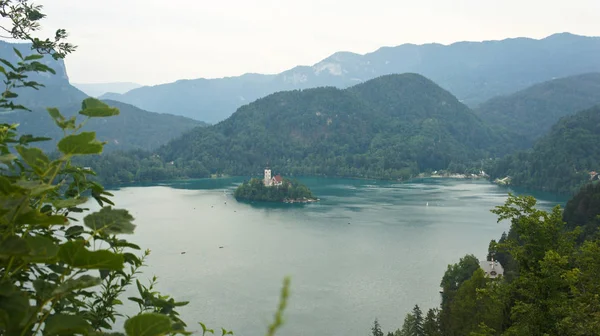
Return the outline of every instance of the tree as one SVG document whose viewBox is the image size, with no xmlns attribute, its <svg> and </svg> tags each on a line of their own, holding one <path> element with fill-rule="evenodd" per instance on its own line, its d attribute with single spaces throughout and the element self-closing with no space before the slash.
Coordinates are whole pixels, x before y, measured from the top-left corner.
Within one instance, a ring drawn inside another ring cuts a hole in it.
<svg viewBox="0 0 600 336">
<path fill-rule="evenodd" d="M 439 323 L 439 310 L 431 307 L 428 311 L 423 323 L 423 334 L 426 336 L 441 336 L 441 333 Z"/>
<path fill-rule="evenodd" d="M 371 329 L 372 332 L 372 336 L 384 336 L 384 334 L 378 321 L 378 319 L 375 319 L 374 322 L 373 326 Z"/>
</svg>

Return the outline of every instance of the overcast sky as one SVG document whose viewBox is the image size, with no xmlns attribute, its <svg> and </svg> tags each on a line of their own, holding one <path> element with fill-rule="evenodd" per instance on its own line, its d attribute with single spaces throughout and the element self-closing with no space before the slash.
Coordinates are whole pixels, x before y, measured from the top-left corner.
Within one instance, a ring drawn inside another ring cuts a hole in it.
<svg viewBox="0 0 600 336">
<path fill-rule="evenodd" d="M 47 29 L 66 28 L 70 34 L 70 41 L 79 47 L 66 61 L 71 82 L 83 83 L 129 81 L 148 85 L 168 82 L 186 78 L 210 78 L 239 75 L 247 72 L 266 73 L 277 73 L 297 65 L 311 65 L 337 51 L 370 52 L 382 46 L 393 46 L 405 43 L 423 43 L 436 42 L 445 44 L 467 40 L 472 41 L 491 40 L 522 36 L 540 38 L 559 32 L 567 31 L 575 34 L 600 36 L 600 0 L 307 0 L 36 0 L 43 5 L 48 16 L 44 23 Z"/>
</svg>

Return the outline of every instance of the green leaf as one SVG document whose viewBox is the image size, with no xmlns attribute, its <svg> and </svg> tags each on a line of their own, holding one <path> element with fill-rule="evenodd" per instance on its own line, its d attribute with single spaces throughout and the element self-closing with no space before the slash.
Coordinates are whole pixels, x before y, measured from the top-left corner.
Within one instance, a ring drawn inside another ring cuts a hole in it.
<svg viewBox="0 0 600 336">
<path fill-rule="evenodd" d="M 3 154 L 5 155 L 0 155 L 0 163 L 8 165 L 9 164 L 13 162 L 13 161 L 18 158 L 15 155 L 11 154 Z"/>
<path fill-rule="evenodd" d="M 99 100 L 94 98 L 86 98 L 82 103 L 82 110 L 78 113 L 89 117 L 107 117 L 114 116 L 119 114 L 119 110 L 115 107 L 111 107 Z"/>
<path fill-rule="evenodd" d="M 95 132 L 83 132 L 79 134 L 69 135 L 60 140 L 58 144 L 58 147 L 61 152 L 67 155 L 75 155 L 98 154 L 102 152 L 103 147 L 104 143 L 97 141 Z"/>
<path fill-rule="evenodd" d="M 99 285 L 101 282 L 100 278 L 88 275 L 83 275 L 76 279 L 71 279 L 66 281 L 53 291 L 53 295 L 59 295 L 74 291 L 80 289 L 87 288 Z"/>
<path fill-rule="evenodd" d="M 22 53 L 17 49 L 13 47 L 13 49 L 15 53 L 20 59 L 23 59 Z"/>
<path fill-rule="evenodd" d="M 61 215 L 47 215 L 39 212 L 31 208 L 30 210 L 19 215 L 17 217 L 15 220 L 15 224 L 21 224 L 40 225 L 44 226 L 53 225 L 64 225 L 68 221 L 65 216 Z"/>
<path fill-rule="evenodd" d="M 74 207 L 85 203 L 89 199 L 86 197 L 81 197 L 79 198 L 61 199 L 52 201 L 52 205 L 58 209 Z"/>
<path fill-rule="evenodd" d="M 65 119 L 65 118 L 60 112 L 57 108 L 47 108 L 47 110 L 51 117 L 55 120 L 64 121 Z"/>
<path fill-rule="evenodd" d="M 52 140 L 52 138 L 46 137 L 35 137 L 31 134 L 21 135 L 18 141 L 22 145 L 31 143 L 35 142 L 39 142 Z"/>
<path fill-rule="evenodd" d="M 29 191 L 32 196 L 38 196 L 50 190 L 57 188 L 57 186 L 55 185 L 50 185 L 40 182 L 42 181 L 20 180 L 16 180 L 18 181 L 14 184 L 20 187 Z"/>
<path fill-rule="evenodd" d="M 84 219 L 84 225 L 95 231 L 101 230 L 105 233 L 110 234 L 132 234 L 136 226 L 132 222 L 134 219 L 126 209 L 114 209 L 109 206 L 103 208 L 99 211 L 86 216 Z"/>
<path fill-rule="evenodd" d="M 56 284 L 46 281 L 45 280 L 41 278 L 37 278 L 32 282 L 35 292 L 36 292 L 36 296 L 39 300 L 44 301 L 48 299 L 52 298 L 53 294 L 52 294 L 56 287 Z"/>
<path fill-rule="evenodd" d="M 45 336 L 64 335 L 83 334 L 87 334 L 91 331 L 91 327 L 88 323 L 82 316 L 78 315 L 56 314 L 47 318 L 43 334 Z"/>
<path fill-rule="evenodd" d="M 158 336 L 167 334 L 172 330 L 170 318 L 167 316 L 156 313 L 144 313 L 146 314 L 141 314 L 128 319 L 124 325 L 127 336 Z"/>
<path fill-rule="evenodd" d="M 111 246 L 114 247 L 126 247 L 137 250 L 141 250 L 140 246 L 129 242 L 125 240 L 118 240 L 111 242 Z"/>
<path fill-rule="evenodd" d="M 59 246 L 52 239 L 42 236 L 32 236 L 24 238 L 30 248 L 30 252 L 26 259 L 33 262 L 48 262 L 54 259 L 57 255 L 59 250 Z"/>
<path fill-rule="evenodd" d="M 33 54 L 28 56 L 27 56 L 23 59 L 26 61 L 31 61 L 35 60 L 42 59 L 44 56 L 40 54 Z"/>
<path fill-rule="evenodd" d="M 29 303 L 29 297 L 25 294 L 27 293 L 17 290 L 12 284 L 4 283 L 0 286 L 0 326 L 3 326 L 4 332 L 3 334 L 8 335 L 20 334 L 21 330 L 36 311 Z"/>
<path fill-rule="evenodd" d="M 17 151 L 25 162 L 31 167 L 41 174 L 45 171 L 50 162 L 49 158 L 38 148 L 31 148 L 18 145 L 16 148 Z"/>
<path fill-rule="evenodd" d="M 1 242 L 0 243 L 0 258 L 6 258 L 16 256 L 25 256 L 29 254 L 31 250 L 26 240 L 20 237 L 16 236 L 10 236 Z"/>
<path fill-rule="evenodd" d="M 58 255 L 61 261 L 74 267 L 89 269 L 121 270 L 124 265 L 124 259 L 122 255 L 105 250 L 91 251 L 87 250 L 82 241 L 71 241 L 61 245 Z"/>
<path fill-rule="evenodd" d="M 65 237 L 67 238 L 71 238 L 74 236 L 76 236 L 81 234 L 84 232 L 84 228 L 81 226 L 71 226 L 73 227 L 69 227 L 65 232 Z"/>
</svg>

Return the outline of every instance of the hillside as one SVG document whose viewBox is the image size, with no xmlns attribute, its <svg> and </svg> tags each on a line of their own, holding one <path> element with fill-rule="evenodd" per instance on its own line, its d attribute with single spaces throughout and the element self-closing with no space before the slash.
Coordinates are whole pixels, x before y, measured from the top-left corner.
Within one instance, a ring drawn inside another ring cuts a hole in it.
<svg viewBox="0 0 600 336">
<path fill-rule="evenodd" d="M 120 115 L 116 117 L 92 119 L 85 126 L 86 130 L 96 131 L 98 140 L 108 141 L 104 151 L 138 149 L 148 150 L 157 148 L 170 140 L 195 127 L 203 125 L 202 123 L 185 117 L 150 112 L 142 110 L 134 106 L 114 101 L 105 100 L 104 102 L 120 109 Z M 39 147 L 49 151 L 54 150 L 56 141 L 62 137 L 62 131 L 58 128 L 45 110 L 37 109 L 31 112 L 25 111 L 20 111 L 0 114 L 0 123 L 20 123 L 19 130 L 25 134 L 33 134 L 52 138 L 53 141 L 39 143 Z M 81 102 L 60 108 L 61 112 L 66 116 L 76 115 L 80 109 Z"/>
<path fill-rule="evenodd" d="M 123 94 L 131 90 L 143 86 L 137 83 L 123 82 L 115 82 L 113 83 L 75 83 L 71 84 L 88 95 L 94 97 L 98 97 L 104 94 L 109 93 Z"/>
<path fill-rule="evenodd" d="M 576 192 L 581 185 L 590 180 L 590 171 L 600 171 L 600 123 L 600 105 L 563 118 L 553 126 L 548 134 L 540 138 L 535 144 L 532 150 L 519 152 L 497 161 L 489 171 L 492 178 L 510 176 L 512 185 L 552 192 L 569 193 Z"/>
<path fill-rule="evenodd" d="M 502 150 L 495 145 L 502 142 L 471 110 L 433 82 L 417 74 L 384 76 L 344 90 L 330 87 L 276 93 L 244 106 L 228 119 L 216 125 L 192 130 L 157 150 L 154 155 L 141 158 L 138 152 L 128 162 L 128 155 L 104 156 L 95 167 L 113 167 L 106 170 L 98 169 L 101 176 L 131 176 L 138 180 L 156 180 L 175 177 L 199 177 L 214 173 L 234 175 L 250 175 L 261 172 L 267 163 L 283 175 L 323 175 L 404 179 L 424 171 L 444 169 L 450 166 L 459 169 L 465 165 Z M 135 167 L 132 171 L 117 172 L 122 166 Z"/>
<path fill-rule="evenodd" d="M 44 85 L 39 90 L 25 89 L 17 89 L 14 91 L 20 95 L 13 101 L 24 105 L 31 109 L 42 108 L 49 106 L 65 106 L 70 104 L 79 103 L 88 96 L 78 89 L 70 85 L 65 65 L 63 60 L 56 60 L 46 54 L 39 62 L 46 64 L 54 70 L 57 74 L 43 73 L 29 73 L 27 80 L 35 81 Z M 36 53 L 31 50 L 31 43 L 9 43 L 4 41 L 0 41 L 0 58 L 4 59 L 16 65 L 18 58 L 13 49 L 14 47 L 25 57 Z"/>
<path fill-rule="evenodd" d="M 552 125 L 556 123 L 561 117 L 574 114 L 578 111 L 589 108 L 600 103 L 600 72 L 579 75 L 556 79 L 538 84 L 513 94 L 494 98 L 480 105 L 475 111 L 488 124 L 504 128 L 512 134 L 513 138 L 520 139 L 519 147 L 523 149 L 531 147 L 536 139 L 549 131 Z"/>
<path fill-rule="evenodd" d="M 173 83 L 138 88 L 123 94 L 106 94 L 102 98 L 124 101 L 150 111 L 173 113 L 212 123 L 227 119 L 238 107 L 277 91 L 330 86 L 345 88 L 383 75 L 412 72 L 425 76 L 451 92 L 466 104 L 474 106 L 494 96 L 512 93 L 537 83 L 555 78 L 600 71 L 600 38 L 579 36 L 565 33 L 553 35 L 543 39 L 517 38 L 498 41 L 470 42 L 460 42 L 449 45 L 433 44 L 416 45 L 406 44 L 394 47 L 385 47 L 365 55 L 343 52 L 336 53 L 312 66 L 299 66 L 275 75 L 246 74 L 241 76 L 216 79 L 179 80 Z"/>
</svg>

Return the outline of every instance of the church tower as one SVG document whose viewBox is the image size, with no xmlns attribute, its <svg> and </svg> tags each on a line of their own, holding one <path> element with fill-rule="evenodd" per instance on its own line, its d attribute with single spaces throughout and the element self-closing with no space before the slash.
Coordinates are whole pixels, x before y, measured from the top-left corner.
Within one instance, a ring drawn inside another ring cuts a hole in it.
<svg viewBox="0 0 600 336">
<path fill-rule="evenodd" d="M 264 171 L 264 185 L 267 186 L 271 186 L 272 182 L 271 169 L 270 170 L 267 166 Z"/>
</svg>

